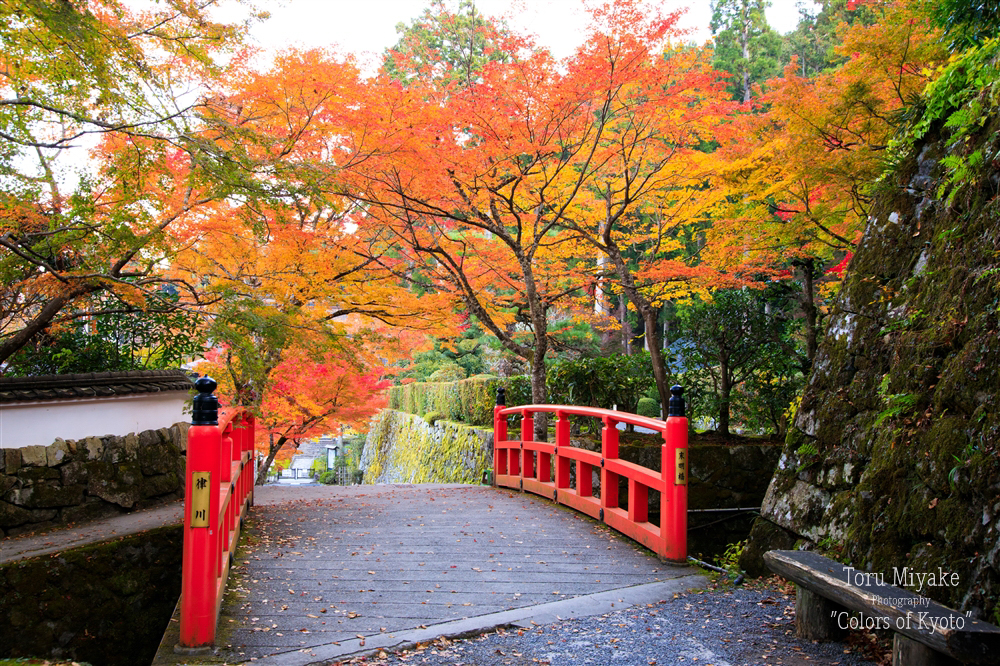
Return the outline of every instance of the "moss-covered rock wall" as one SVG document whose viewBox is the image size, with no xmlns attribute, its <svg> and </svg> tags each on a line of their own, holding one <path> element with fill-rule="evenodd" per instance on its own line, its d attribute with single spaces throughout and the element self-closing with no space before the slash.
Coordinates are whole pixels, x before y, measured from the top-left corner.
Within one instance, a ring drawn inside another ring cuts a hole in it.
<svg viewBox="0 0 1000 666">
<path fill-rule="evenodd" d="M 364 483 L 480 483 L 486 472 L 492 468 L 492 431 L 440 420 L 431 425 L 423 417 L 388 409 L 377 414 L 371 423 L 359 465 L 364 471 Z"/>
<path fill-rule="evenodd" d="M 1000 203 L 996 162 L 986 179 L 964 188 L 949 203 L 937 198 L 944 154 L 972 147 L 956 146 L 939 137 L 925 141 L 882 189 L 835 306 L 801 404 L 764 503 L 764 520 L 756 525 L 743 564 L 752 569 L 759 567 L 759 554 L 770 547 L 787 547 L 795 542 L 827 550 L 860 569 L 885 573 L 888 581 L 905 566 L 916 572 L 956 572 L 961 582 L 958 587 L 925 587 L 922 592 L 941 602 L 1000 621 L 1000 450 Z M 996 117 L 982 129 L 982 142 L 994 141 L 1000 124 Z"/>
<path fill-rule="evenodd" d="M 180 594 L 183 533 L 181 526 L 161 528 L 119 539 L 59 553 L 0 565 L 0 657 L 43 657 L 85 661 L 98 666 L 129 666 L 151 662 Z"/>
<path fill-rule="evenodd" d="M 76 523 L 103 517 L 183 496 L 188 424 L 180 422 L 170 427 L 119 436 L 90 437 L 78 440 L 57 440 L 50 445 L 0 449 L 0 535 L 10 536 L 59 524 Z"/>
</svg>

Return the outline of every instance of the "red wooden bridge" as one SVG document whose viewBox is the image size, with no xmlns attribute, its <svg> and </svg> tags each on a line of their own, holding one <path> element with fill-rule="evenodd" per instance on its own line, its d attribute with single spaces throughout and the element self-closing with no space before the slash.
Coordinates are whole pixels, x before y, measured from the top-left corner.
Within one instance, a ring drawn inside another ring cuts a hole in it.
<svg viewBox="0 0 1000 666">
<path fill-rule="evenodd" d="M 243 658 L 261 659 L 273 654 L 314 650 L 300 661 L 287 657 L 274 663 L 306 663 L 324 649 L 330 657 L 401 640 L 419 640 L 420 631 L 446 633 L 445 624 L 479 618 L 477 626 L 508 623 L 515 614 L 581 597 L 597 605 L 603 593 L 622 602 L 626 595 L 666 595 L 664 585 L 692 575 L 692 569 L 669 565 L 686 559 L 687 468 L 687 422 L 677 386 L 666 421 L 610 410 L 562 405 L 505 406 L 502 392 L 494 413 L 494 488 L 458 487 L 424 490 L 419 486 L 302 489 L 294 502 L 271 498 L 253 512 L 255 547 L 236 557 L 236 546 L 254 496 L 254 418 L 240 408 L 219 414 L 214 380 L 198 379 L 193 422 L 189 433 L 183 577 L 177 652 L 189 656 L 221 647 Z M 633 424 L 662 434 L 659 472 L 618 458 L 618 424 Z M 597 418 L 603 425 L 600 451 L 588 451 L 570 444 L 571 416 Z M 352 604 L 380 606 L 370 622 L 351 622 L 362 614 L 330 602 L 329 594 L 343 595 L 354 594 Z M 535 414 L 555 414 L 555 442 L 537 441 L 533 436 Z M 659 555 L 651 558 L 609 534 L 609 527 Z M 554 501 L 601 521 L 596 526 L 555 508 Z M 508 435 L 508 418 L 520 417 L 520 437 Z M 649 499 L 659 494 L 659 516 L 649 516 Z M 239 572 L 227 595 L 227 581 L 234 561 Z M 303 522 L 315 523 L 312 535 L 298 530 Z M 313 601 L 278 604 L 283 598 Z M 503 488 L 539 495 L 548 502 Z M 225 618 L 221 640 L 219 614 Z"/>
</svg>

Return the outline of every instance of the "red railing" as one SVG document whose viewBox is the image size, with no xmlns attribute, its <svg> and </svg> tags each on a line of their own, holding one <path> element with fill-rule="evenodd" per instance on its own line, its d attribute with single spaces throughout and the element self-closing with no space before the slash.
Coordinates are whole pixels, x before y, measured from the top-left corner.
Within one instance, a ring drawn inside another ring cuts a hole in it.
<svg viewBox="0 0 1000 666">
<path fill-rule="evenodd" d="M 216 388 L 215 381 L 203 376 L 195 384 L 200 393 L 194 400 L 194 414 L 188 436 L 181 599 L 180 604 L 180 648 L 208 648 L 214 644 L 220 604 L 225 588 L 232 556 L 238 542 L 242 520 L 252 503 L 254 483 L 254 419 L 246 410 L 237 407 L 218 414 L 218 400 L 211 394 Z"/>
<path fill-rule="evenodd" d="M 685 417 L 680 387 L 674 386 L 667 421 L 612 410 L 558 405 L 530 405 L 505 407 L 502 392 L 494 413 L 494 472 L 496 484 L 531 492 L 548 498 L 589 515 L 637 541 L 667 560 L 681 562 L 686 560 L 688 456 L 688 423 Z M 619 423 L 631 424 L 661 433 L 664 441 L 661 447 L 661 472 L 619 459 Z M 603 423 L 600 453 L 571 446 L 569 415 L 579 415 L 601 419 Z M 555 443 L 534 441 L 534 413 L 555 413 Z M 649 521 L 648 502 L 650 489 L 660 493 L 660 513 L 658 526 Z M 508 439 L 507 416 L 521 415 L 520 439 Z M 621 509 L 619 499 L 619 478 L 628 479 L 627 509 Z M 600 468 L 600 498 L 593 495 L 592 471 Z M 575 487 L 571 487 L 570 464 L 576 464 Z"/>
</svg>

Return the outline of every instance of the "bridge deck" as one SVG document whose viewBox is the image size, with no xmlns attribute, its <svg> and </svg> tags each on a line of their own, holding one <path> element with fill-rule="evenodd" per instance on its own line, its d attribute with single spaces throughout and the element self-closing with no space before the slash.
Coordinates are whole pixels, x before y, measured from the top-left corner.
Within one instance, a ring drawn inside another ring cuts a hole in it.
<svg viewBox="0 0 1000 666">
<path fill-rule="evenodd" d="M 571 511 L 531 495 L 481 486 L 406 485 L 333 487 L 301 486 L 258 488 L 252 518 L 232 573 L 218 629 L 222 656 L 238 662 L 255 658 L 266 663 L 310 663 L 312 655 L 345 654 L 376 645 L 388 645 L 415 630 L 465 618 L 505 617 L 502 612 L 659 581 L 668 581 L 693 574 L 691 568 L 667 565 L 636 547 L 634 543 Z M 592 603 L 625 593 L 587 597 L 579 603 Z"/>
</svg>

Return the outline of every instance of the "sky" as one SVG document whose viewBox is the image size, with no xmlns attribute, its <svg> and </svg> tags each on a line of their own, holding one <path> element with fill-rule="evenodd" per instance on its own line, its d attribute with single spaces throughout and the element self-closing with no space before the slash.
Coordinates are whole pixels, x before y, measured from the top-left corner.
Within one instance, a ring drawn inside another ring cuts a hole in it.
<svg viewBox="0 0 1000 666">
<path fill-rule="evenodd" d="M 429 5 L 429 0 L 257 0 L 257 8 L 271 12 L 271 19 L 252 27 L 250 39 L 271 52 L 285 46 L 324 47 L 333 44 L 342 52 L 355 54 L 364 70 L 373 71 L 381 60 L 382 51 L 397 42 L 396 23 L 408 24 Z M 476 0 L 476 7 L 487 15 L 498 16 L 507 15 L 509 24 L 516 29 L 533 34 L 559 58 L 570 55 L 583 37 L 587 22 L 582 0 Z M 700 43 L 708 39 L 711 9 L 709 0 L 661 0 L 663 6 L 670 10 L 689 7 L 680 25 L 693 30 L 692 39 Z M 798 20 L 797 0 L 771 0 L 772 5 L 767 11 L 768 23 L 779 32 L 784 33 L 793 30 Z M 810 0 L 804 0 L 808 8 L 816 7 Z"/>
</svg>

